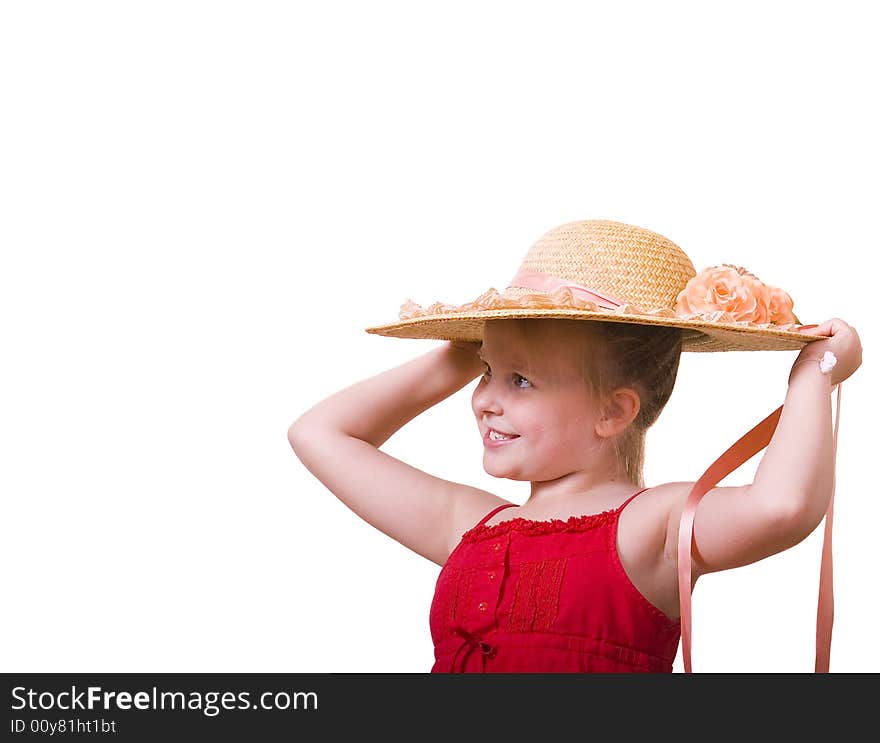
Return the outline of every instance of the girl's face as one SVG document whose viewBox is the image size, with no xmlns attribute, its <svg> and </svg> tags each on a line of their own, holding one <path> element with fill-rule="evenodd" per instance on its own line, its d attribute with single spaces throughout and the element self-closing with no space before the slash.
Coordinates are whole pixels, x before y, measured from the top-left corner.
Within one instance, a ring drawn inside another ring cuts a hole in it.
<svg viewBox="0 0 880 743">
<path fill-rule="evenodd" d="M 596 467 L 598 448 L 603 440 L 594 431 L 597 415 L 580 372 L 581 352 L 588 340 L 576 333 L 577 325 L 546 321 L 541 333 L 528 347 L 521 331 L 514 322 L 490 321 L 486 325 L 480 354 L 487 366 L 472 396 L 472 407 L 483 439 L 485 471 L 492 476 L 531 482 L 553 480 L 575 472 Z M 512 437 L 495 441 L 493 430 Z"/>
</svg>

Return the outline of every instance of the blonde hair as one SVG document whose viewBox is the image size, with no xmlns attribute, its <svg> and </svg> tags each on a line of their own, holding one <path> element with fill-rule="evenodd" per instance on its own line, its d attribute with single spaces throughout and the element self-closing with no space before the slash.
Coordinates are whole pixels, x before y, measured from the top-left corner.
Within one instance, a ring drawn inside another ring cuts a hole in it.
<svg viewBox="0 0 880 743">
<path fill-rule="evenodd" d="M 655 423 L 671 396 L 679 368 L 682 346 L 682 334 L 680 328 L 600 321 L 527 318 L 513 320 L 526 338 L 534 338 L 544 330 L 547 322 L 578 324 L 572 327 L 575 337 L 584 340 L 575 351 L 579 354 L 583 380 L 600 416 L 613 416 L 620 413 L 612 396 L 614 391 L 622 387 L 632 388 L 638 395 L 641 404 L 638 413 L 625 429 L 609 440 L 614 449 L 614 459 L 620 472 L 637 487 L 644 487 L 643 470 L 644 466 L 646 432 Z"/>
</svg>

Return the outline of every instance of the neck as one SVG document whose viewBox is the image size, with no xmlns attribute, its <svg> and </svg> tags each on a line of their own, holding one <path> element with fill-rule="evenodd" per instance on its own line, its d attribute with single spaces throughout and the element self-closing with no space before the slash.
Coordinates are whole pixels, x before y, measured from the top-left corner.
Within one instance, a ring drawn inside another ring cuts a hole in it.
<svg viewBox="0 0 880 743">
<path fill-rule="evenodd" d="M 601 476 L 595 473 L 576 472 L 551 481 L 535 481 L 531 483 L 531 493 L 524 506 L 544 510 L 549 510 L 575 502 L 582 510 L 599 511 L 618 506 L 622 498 L 636 492 L 640 487 L 621 474 Z"/>
</svg>

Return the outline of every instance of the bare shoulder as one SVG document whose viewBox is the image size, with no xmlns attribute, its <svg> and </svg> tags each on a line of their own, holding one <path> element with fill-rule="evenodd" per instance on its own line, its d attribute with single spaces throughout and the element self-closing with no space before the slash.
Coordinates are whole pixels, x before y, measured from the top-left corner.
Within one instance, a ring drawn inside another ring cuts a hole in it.
<svg viewBox="0 0 880 743">
<path fill-rule="evenodd" d="M 682 498 L 682 493 L 686 497 L 690 483 L 678 482 L 670 482 L 649 487 L 634 498 L 621 514 L 621 520 L 626 516 L 630 522 L 656 525 L 661 520 L 665 529 L 665 516 L 675 509 L 676 505 Z"/>
<path fill-rule="evenodd" d="M 671 619 L 675 619 L 679 613 L 678 570 L 677 544 L 681 515 L 695 481 L 676 481 L 655 486 L 637 496 L 621 513 L 618 531 L 618 550 L 621 562 L 631 581 L 649 602 L 662 611 Z M 749 489 L 745 488 L 713 488 L 705 494 L 704 498 L 737 500 Z M 695 585 L 697 578 L 706 571 L 701 561 L 695 556 L 691 572 L 691 588 Z"/>
<path fill-rule="evenodd" d="M 620 541 L 631 544 L 630 554 L 638 553 L 638 562 L 668 562 L 674 567 L 677 562 L 677 541 L 682 512 L 695 483 L 694 481 L 676 481 L 653 486 L 635 498 L 624 510 L 620 518 Z M 719 495 L 726 497 L 738 497 L 746 493 L 749 486 L 711 488 L 700 501 L 716 499 Z"/>
<path fill-rule="evenodd" d="M 463 534 L 475 525 L 492 510 L 502 505 L 516 505 L 507 500 L 487 491 L 477 488 L 457 483 L 452 494 L 450 525 L 450 530 L 447 541 L 448 548 L 445 557 L 449 555 L 458 544 Z"/>
<path fill-rule="evenodd" d="M 746 565 L 785 549 L 802 537 L 787 521 L 786 513 L 748 485 L 710 488 L 699 500 L 694 519 L 690 569 L 692 590 L 701 575 Z M 678 544 L 682 515 L 695 485 L 695 481 L 679 481 L 658 486 L 636 498 L 621 514 L 618 543 L 621 560 L 636 587 L 651 601 L 672 617 L 678 603 Z"/>
<path fill-rule="evenodd" d="M 673 482 L 650 487 L 633 499 L 621 513 L 618 531 L 618 543 L 621 556 L 624 561 L 647 570 L 660 568 L 663 561 L 668 531 L 668 524 L 670 516 L 682 499 L 681 493 L 685 491 L 687 483 Z"/>
<path fill-rule="evenodd" d="M 668 560 L 666 553 L 669 515 L 676 507 L 687 484 L 674 482 L 654 486 L 636 496 L 620 514 L 617 535 L 617 545 L 620 561 L 628 577 L 635 587 L 648 601 L 672 620 L 676 619 L 679 610 L 676 566 Z"/>
<path fill-rule="evenodd" d="M 665 557 L 673 566 L 677 566 L 678 556 L 678 543 L 681 518 L 688 499 L 696 483 L 695 481 L 681 481 L 667 484 L 668 490 L 665 497 L 666 521 Z M 736 510 L 740 510 L 749 494 L 751 485 L 719 487 L 710 488 L 700 499 L 699 506 L 704 513 L 708 509 L 715 510 L 717 504 L 730 504 Z M 695 582 L 697 575 L 708 571 L 707 566 L 703 565 L 698 555 L 695 555 L 692 570 Z M 696 514 L 694 520 L 695 530 L 698 522 Z"/>
</svg>

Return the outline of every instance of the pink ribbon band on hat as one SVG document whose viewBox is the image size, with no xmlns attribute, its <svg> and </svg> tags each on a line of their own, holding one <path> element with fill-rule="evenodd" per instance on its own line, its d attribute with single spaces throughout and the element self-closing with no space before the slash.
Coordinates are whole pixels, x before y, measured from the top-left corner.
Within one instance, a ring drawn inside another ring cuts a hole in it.
<svg viewBox="0 0 880 743">
<path fill-rule="evenodd" d="M 509 288 L 524 288 L 551 293 L 560 288 L 569 288 L 573 293 L 606 309 L 615 309 L 627 303 L 608 295 L 603 295 L 591 289 L 552 275 L 524 270 L 520 270 L 509 284 Z"/>
</svg>

